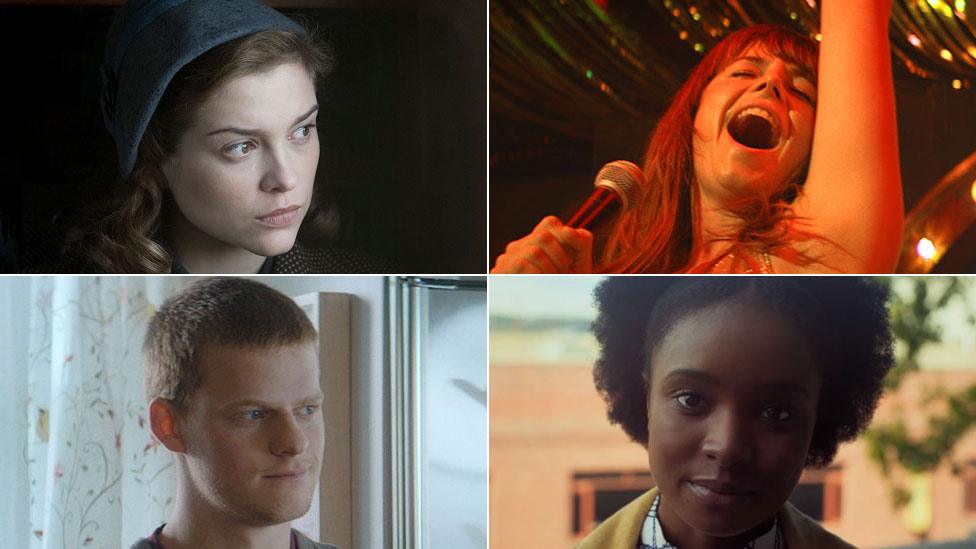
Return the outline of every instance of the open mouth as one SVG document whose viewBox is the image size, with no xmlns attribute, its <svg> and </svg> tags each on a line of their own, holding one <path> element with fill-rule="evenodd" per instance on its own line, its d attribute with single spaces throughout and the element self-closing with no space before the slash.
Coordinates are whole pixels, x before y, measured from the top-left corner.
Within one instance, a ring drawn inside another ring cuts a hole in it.
<svg viewBox="0 0 976 549">
<path fill-rule="evenodd" d="M 773 116 L 766 110 L 756 107 L 749 107 L 737 114 L 728 124 L 728 132 L 733 139 L 746 147 L 765 150 L 773 149 L 779 143 L 779 129 Z"/>
</svg>

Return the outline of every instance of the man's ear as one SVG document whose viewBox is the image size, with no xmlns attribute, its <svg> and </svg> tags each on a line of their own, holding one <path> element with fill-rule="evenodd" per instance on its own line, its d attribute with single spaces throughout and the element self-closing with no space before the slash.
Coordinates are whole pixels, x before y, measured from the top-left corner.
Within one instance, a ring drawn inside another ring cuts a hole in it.
<svg viewBox="0 0 976 549">
<path fill-rule="evenodd" d="M 168 449 L 173 452 L 180 453 L 186 453 L 186 445 L 181 435 L 178 424 L 176 410 L 172 402 L 156 396 L 149 404 L 149 413 L 151 430 L 155 437 Z"/>
</svg>

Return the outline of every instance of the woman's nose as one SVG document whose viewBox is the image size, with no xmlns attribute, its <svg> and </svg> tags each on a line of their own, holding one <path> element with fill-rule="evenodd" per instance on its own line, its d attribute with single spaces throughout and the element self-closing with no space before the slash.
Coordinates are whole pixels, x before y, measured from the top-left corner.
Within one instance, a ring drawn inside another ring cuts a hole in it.
<svg viewBox="0 0 976 549">
<path fill-rule="evenodd" d="M 708 425 L 708 431 L 702 446 L 702 451 L 709 460 L 717 462 L 721 468 L 729 468 L 736 464 L 749 463 L 755 459 L 755 449 L 748 423 L 745 418 L 741 418 L 733 410 L 714 413 Z"/>
<path fill-rule="evenodd" d="M 296 168 L 297 163 L 296 160 L 290 157 L 291 152 L 284 148 L 276 150 L 271 150 L 267 157 L 267 165 L 260 184 L 263 191 L 268 192 L 286 192 L 295 188 L 298 183 L 298 176 Z"/>
<path fill-rule="evenodd" d="M 777 60 L 768 66 L 755 86 L 755 90 L 778 101 L 782 100 L 785 92 L 786 80 L 788 76 L 787 69 L 785 64 Z"/>
</svg>

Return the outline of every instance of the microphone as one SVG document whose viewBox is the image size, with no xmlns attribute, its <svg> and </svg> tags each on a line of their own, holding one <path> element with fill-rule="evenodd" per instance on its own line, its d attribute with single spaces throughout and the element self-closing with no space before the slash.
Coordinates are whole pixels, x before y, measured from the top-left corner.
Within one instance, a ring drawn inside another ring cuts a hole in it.
<svg viewBox="0 0 976 549">
<path fill-rule="evenodd" d="M 628 210 L 641 200 L 645 184 L 643 173 L 637 165 L 627 161 L 617 160 L 604 165 L 595 177 L 594 184 L 595 190 L 567 221 L 566 225 L 575 228 L 582 228 L 587 229 Z"/>
</svg>

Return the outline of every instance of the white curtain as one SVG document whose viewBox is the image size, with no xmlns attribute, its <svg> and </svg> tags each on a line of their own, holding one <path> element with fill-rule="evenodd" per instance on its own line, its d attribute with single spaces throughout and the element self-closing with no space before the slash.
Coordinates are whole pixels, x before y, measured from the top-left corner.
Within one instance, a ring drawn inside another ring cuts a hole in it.
<svg viewBox="0 0 976 549">
<path fill-rule="evenodd" d="M 6 489 L 0 499 L 0 548 L 125 548 L 163 523 L 172 504 L 175 487 L 170 455 L 153 441 L 149 428 L 142 382 L 141 347 L 147 324 L 158 305 L 184 284 L 180 277 L 4 277 L 0 282 L 0 411 L 4 419 L 0 423 L 0 476 Z"/>
</svg>

